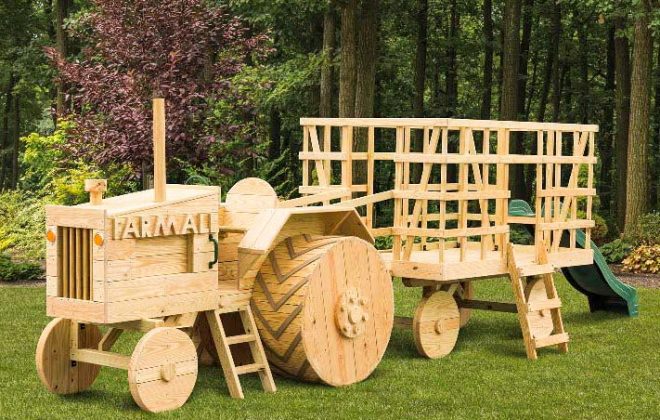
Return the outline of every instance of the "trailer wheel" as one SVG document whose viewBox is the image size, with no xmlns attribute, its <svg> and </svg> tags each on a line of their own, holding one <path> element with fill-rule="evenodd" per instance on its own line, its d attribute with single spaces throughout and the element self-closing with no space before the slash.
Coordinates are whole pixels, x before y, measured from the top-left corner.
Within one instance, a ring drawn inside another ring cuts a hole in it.
<svg viewBox="0 0 660 420">
<path fill-rule="evenodd" d="M 151 412 L 159 412 L 171 410 L 181 407 L 187 400 L 191 394 L 197 379 L 198 365 L 198 360 L 195 346 L 187 334 L 175 328 L 161 327 L 150 331 L 141 338 L 133 351 L 128 368 L 128 380 L 131 393 L 136 403 L 144 410 Z"/>
<path fill-rule="evenodd" d="M 455 346 L 458 337 L 461 319 L 459 309 L 454 297 L 445 291 L 436 291 L 422 298 L 416 309 L 413 321 L 413 332 L 417 349 L 420 354 L 429 358 L 442 358 L 451 352 Z"/>
<path fill-rule="evenodd" d="M 37 344 L 36 357 L 36 366 L 41 381 L 48 390 L 59 395 L 74 394 L 86 390 L 93 384 L 99 373 L 101 366 L 85 363 L 75 362 L 70 359 L 72 320 L 55 318 L 44 329 Z M 101 333 L 97 326 L 89 324 L 79 324 L 79 348 L 96 348 L 101 338 Z"/>
<path fill-rule="evenodd" d="M 457 299 L 464 299 L 468 300 L 474 298 L 474 287 L 471 281 L 468 281 L 458 283 L 458 287 L 454 293 L 454 297 Z M 460 316 L 460 327 L 462 328 L 467 325 L 471 317 L 472 309 L 468 308 L 463 308 L 459 308 Z M 439 290 L 447 291 L 452 285 L 442 285 Z"/>
<path fill-rule="evenodd" d="M 529 322 L 531 335 L 535 338 L 541 338 L 550 336 L 554 330 L 554 326 L 550 310 L 546 309 L 546 310 L 531 312 L 527 315 Z M 525 288 L 525 293 L 528 303 L 536 303 L 544 301 L 548 299 L 546 290 L 543 279 L 539 277 L 529 279 Z"/>
</svg>

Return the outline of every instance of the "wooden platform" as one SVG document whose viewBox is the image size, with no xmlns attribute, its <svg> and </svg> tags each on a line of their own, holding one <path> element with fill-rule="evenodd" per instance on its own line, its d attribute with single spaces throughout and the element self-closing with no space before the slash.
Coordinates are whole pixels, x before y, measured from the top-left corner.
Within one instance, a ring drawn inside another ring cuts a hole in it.
<svg viewBox="0 0 660 420">
<path fill-rule="evenodd" d="M 399 277 L 450 283 L 470 279 L 500 276 L 508 274 L 507 261 L 506 255 L 499 251 L 486 251 L 482 258 L 481 250 L 468 247 L 463 261 L 460 260 L 460 248 L 445 249 L 444 263 L 439 263 L 439 250 L 424 251 L 420 250 L 412 251 L 409 261 L 393 261 L 391 252 L 380 252 L 381 256 L 394 277 Z M 559 251 L 548 254 L 548 262 L 555 268 L 593 264 L 593 251 L 589 249 L 569 248 L 559 248 Z M 539 265 L 534 262 L 534 246 L 515 245 L 516 253 L 520 255 L 522 275 L 533 275 L 535 270 Z"/>
</svg>

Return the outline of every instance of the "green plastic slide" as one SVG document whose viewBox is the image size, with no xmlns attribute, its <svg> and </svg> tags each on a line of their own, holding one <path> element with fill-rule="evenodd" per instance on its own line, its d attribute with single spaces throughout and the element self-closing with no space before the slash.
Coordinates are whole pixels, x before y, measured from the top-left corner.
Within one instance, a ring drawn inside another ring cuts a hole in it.
<svg viewBox="0 0 660 420">
<path fill-rule="evenodd" d="M 591 312 L 601 310 L 623 312 L 631 316 L 638 316 L 638 297 L 636 289 L 620 281 L 611 271 L 603 255 L 592 240 L 591 247 L 594 252 L 594 263 L 586 266 L 579 266 L 562 268 L 562 272 L 571 285 L 576 289 L 587 296 Z M 526 216 L 531 217 L 535 215 L 529 204 L 522 200 L 511 200 L 509 207 L 509 216 Z M 584 248 L 586 237 L 582 230 L 577 230 L 576 239 L 577 246 Z M 569 234 L 565 230 L 561 242 L 562 246 L 568 246 Z M 530 234 L 534 235 L 533 226 L 525 225 Z"/>
</svg>

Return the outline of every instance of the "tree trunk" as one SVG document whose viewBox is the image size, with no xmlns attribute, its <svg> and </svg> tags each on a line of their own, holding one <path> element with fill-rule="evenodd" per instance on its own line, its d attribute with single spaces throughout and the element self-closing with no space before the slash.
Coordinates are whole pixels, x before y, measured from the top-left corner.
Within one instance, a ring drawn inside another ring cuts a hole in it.
<svg viewBox="0 0 660 420">
<path fill-rule="evenodd" d="M 67 32 L 64 27 L 65 21 L 67 19 L 69 14 L 70 0 L 55 0 L 55 8 L 56 6 L 55 18 L 56 48 L 61 59 L 66 59 L 67 54 L 68 40 Z M 65 87 L 63 82 L 57 81 L 56 113 L 58 117 L 64 115 L 65 111 Z"/>
<path fill-rule="evenodd" d="M 377 54 L 378 16 L 379 0 L 363 0 L 359 14 L 359 26 L 357 38 L 356 81 L 355 106 L 355 116 L 359 118 L 369 118 L 374 116 L 375 88 L 376 64 Z M 366 184 L 367 166 L 367 161 L 356 161 L 353 165 L 354 182 L 360 184 Z M 367 151 L 367 130 L 363 128 L 354 131 L 354 150 L 363 152 Z"/>
<path fill-rule="evenodd" d="M 356 68 L 357 58 L 357 0 L 349 0 L 341 7 L 341 56 L 340 75 L 339 98 L 339 117 L 355 117 L 355 112 L 356 84 L 357 80 Z"/>
<path fill-rule="evenodd" d="M 446 115 L 450 117 L 456 115 L 458 99 L 457 60 L 457 55 L 458 33 L 460 26 L 460 16 L 458 12 L 457 0 L 451 0 L 450 7 L 450 23 L 448 37 L 447 63 L 446 80 L 447 104 L 447 110 Z"/>
<path fill-rule="evenodd" d="M 586 24 L 588 23 L 583 19 L 579 19 L 577 27 L 578 41 L 578 64 L 580 77 L 579 80 L 578 90 L 579 94 L 577 103 L 578 105 L 578 117 L 580 122 L 584 124 L 589 123 L 591 105 L 589 84 L 589 69 L 588 65 L 589 49 Z"/>
<path fill-rule="evenodd" d="M 638 219 L 647 212 L 648 188 L 648 167 L 647 163 L 648 151 L 650 115 L 649 111 L 650 105 L 651 71 L 653 40 L 649 26 L 651 9 L 650 0 L 642 0 L 640 4 L 640 12 L 635 21 L 634 40 L 634 48 L 631 73 L 630 128 L 628 140 L 628 161 L 627 170 L 626 205 L 624 232 L 629 232 L 635 225 Z"/>
<path fill-rule="evenodd" d="M 12 177 L 11 188 L 16 189 L 18 184 L 19 174 L 19 168 L 18 159 L 19 155 L 20 135 L 21 131 L 20 126 L 20 103 L 18 95 L 14 95 L 14 129 L 12 159 Z"/>
<path fill-rule="evenodd" d="M 417 0 L 415 18 L 417 25 L 416 48 L 416 54 L 414 70 L 414 82 L 413 117 L 420 118 L 424 116 L 424 100 L 426 72 L 427 50 L 428 9 L 428 0 Z"/>
<path fill-rule="evenodd" d="M 0 190 L 4 190 L 7 183 L 8 172 L 10 167 L 10 155 L 11 141 L 9 120 L 13 102 L 13 91 L 15 83 L 15 77 L 12 71 L 9 76 L 9 80 L 5 92 L 5 104 L 2 122 L 2 127 L 0 135 L 2 135 L 0 153 L 0 162 L 2 167 L 0 174 Z"/>
<path fill-rule="evenodd" d="M 524 115 L 527 92 L 527 90 L 529 54 L 531 41 L 533 12 L 534 0 L 524 0 L 522 24 L 522 33 L 519 58 L 518 75 L 517 109 L 517 115 L 516 119 L 522 119 Z"/>
<path fill-rule="evenodd" d="M 605 82 L 605 89 L 606 97 L 604 103 L 604 110 L 602 128 L 598 144 L 601 160 L 600 173 L 598 187 L 600 194 L 601 207 L 605 213 L 610 213 L 611 206 L 612 190 L 611 176 L 612 170 L 612 150 L 614 142 L 614 111 L 615 69 L 615 50 L 614 46 L 615 30 L 614 26 L 611 26 L 608 31 L 607 40 L 607 64 Z"/>
<path fill-rule="evenodd" d="M 520 38 L 519 34 L 521 5 L 520 0 L 506 0 L 505 5 L 503 23 L 504 40 L 503 45 L 503 69 L 501 100 L 501 120 L 516 120 L 518 107 L 518 82 Z M 510 172 L 510 187 L 512 191 L 512 198 L 525 198 L 525 189 L 523 171 L 523 165 L 512 165 Z M 515 154 L 520 145 L 514 135 L 510 145 L 510 151 Z"/>
<path fill-rule="evenodd" d="M 570 68 L 568 64 L 559 60 L 553 72 L 552 91 L 553 91 L 552 98 L 552 115 L 551 122 L 559 122 L 561 114 L 561 98 L 566 76 Z"/>
<path fill-rule="evenodd" d="M 333 85 L 334 75 L 333 62 L 335 51 L 335 13 L 332 2 L 330 3 L 324 15 L 323 24 L 323 60 L 321 69 L 320 88 L 320 100 L 319 117 L 333 117 Z"/>
<path fill-rule="evenodd" d="M 493 65 L 494 43 L 492 8 L 492 0 L 484 0 L 482 9 L 484 22 L 483 26 L 484 48 L 484 57 L 482 97 L 482 102 L 480 114 L 480 118 L 487 120 L 491 118 L 491 109 L 493 77 Z"/>
<path fill-rule="evenodd" d="M 550 21 L 550 28 L 548 54 L 545 67 L 544 78 L 539 100 L 539 108 L 537 118 L 539 122 L 545 121 L 545 116 L 551 85 L 555 86 L 559 85 L 554 83 L 558 77 L 559 58 L 559 46 L 561 35 L 561 3 L 557 0 L 551 0 L 552 6 Z"/>
<path fill-rule="evenodd" d="M 658 167 L 660 164 L 660 139 L 660 48 L 658 48 L 654 78 L 654 127 L 652 136 L 653 142 L 650 154 L 651 158 L 650 175 L 651 182 L 649 186 L 649 208 L 656 209 L 660 207 L 660 198 L 659 194 L 660 184 L 660 168 Z"/>
<path fill-rule="evenodd" d="M 613 202 L 618 227 L 622 231 L 624 227 L 626 207 L 626 184 L 628 140 L 630 112 L 630 67 L 629 42 L 624 32 L 626 25 L 623 18 L 617 18 L 614 23 L 616 29 L 615 36 L 615 109 L 616 122 L 615 145 L 615 160 L 616 176 L 615 180 L 616 198 Z"/>
<path fill-rule="evenodd" d="M 529 53 L 531 40 L 532 28 L 532 23 L 534 0 L 524 0 L 522 7 L 522 35 L 520 43 L 520 48 L 518 70 L 517 105 L 516 120 L 524 120 L 524 117 L 527 89 Z M 529 202 L 531 195 L 531 188 L 525 187 L 532 184 L 526 181 L 529 177 L 528 173 L 531 166 L 513 165 L 513 171 L 517 173 L 514 177 L 518 176 L 520 186 L 518 194 L 522 194 L 519 197 Z M 511 139 L 514 153 L 519 154 L 525 154 L 525 146 L 526 138 L 525 133 L 522 132 L 512 133 Z"/>
<path fill-rule="evenodd" d="M 279 110 L 272 106 L 269 112 L 270 116 L 269 133 L 269 145 L 268 154 L 271 161 L 280 157 L 281 149 L 281 124 L 282 126 L 281 116 Z"/>
<path fill-rule="evenodd" d="M 377 55 L 378 16 L 379 0 L 363 0 L 360 13 L 357 48 L 356 73 L 355 115 L 359 118 L 366 118 L 373 117 L 374 113 L 376 63 Z"/>
</svg>

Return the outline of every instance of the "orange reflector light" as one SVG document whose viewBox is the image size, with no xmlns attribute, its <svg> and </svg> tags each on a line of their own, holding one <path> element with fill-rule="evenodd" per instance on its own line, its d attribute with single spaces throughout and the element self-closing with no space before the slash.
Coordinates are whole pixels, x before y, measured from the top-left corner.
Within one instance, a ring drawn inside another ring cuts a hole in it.
<svg viewBox="0 0 660 420">
<path fill-rule="evenodd" d="M 56 234 L 51 230 L 48 230 L 46 236 L 47 240 L 52 243 L 53 242 L 55 242 L 56 238 Z"/>
<path fill-rule="evenodd" d="M 104 240 L 102 236 L 98 233 L 94 235 L 94 243 L 98 246 L 100 247 L 101 246 L 104 244 Z"/>
</svg>

